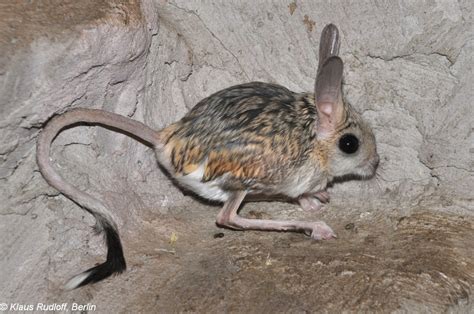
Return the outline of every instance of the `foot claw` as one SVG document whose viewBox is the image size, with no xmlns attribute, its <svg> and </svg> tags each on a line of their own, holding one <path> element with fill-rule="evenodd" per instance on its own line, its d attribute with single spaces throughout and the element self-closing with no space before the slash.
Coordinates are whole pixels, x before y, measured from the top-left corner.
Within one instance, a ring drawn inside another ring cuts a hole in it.
<svg viewBox="0 0 474 314">
<path fill-rule="evenodd" d="M 315 197 L 321 201 L 323 203 L 328 203 L 330 201 L 330 197 L 329 193 L 325 190 L 324 190 L 315 194 L 314 197 Z"/>
<path fill-rule="evenodd" d="M 311 232 L 311 238 L 315 240 L 326 240 L 334 238 L 337 238 L 337 235 L 335 233 L 326 223 L 322 222 L 315 222 L 313 225 Z"/>
</svg>

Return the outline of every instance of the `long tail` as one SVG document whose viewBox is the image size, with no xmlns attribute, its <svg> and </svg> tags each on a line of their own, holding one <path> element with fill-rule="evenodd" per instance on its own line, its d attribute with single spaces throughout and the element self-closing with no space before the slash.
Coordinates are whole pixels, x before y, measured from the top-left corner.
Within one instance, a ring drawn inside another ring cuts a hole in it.
<svg viewBox="0 0 474 314">
<path fill-rule="evenodd" d="M 55 171 L 50 162 L 50 148 L 53 141 L 60 131 L 66 127 L 77 124 L 82 123 L 105 126 L 115 128 L 145 141 L 154 145 L 158 142 L 157 132 L 145 125 L 137 121 L 115 114 L 100 110 L 88 109 L 75 109 L 55 117 L 49 122 L 38 137 L 37 148 L 37 161 L 40 170 L 46 181 L 60 192 L 79 205 L 95 217 L 97 230 L 104 235 L 107 246 L 107 260 L 103 263 L 88 270 L 74 277 L 66 284 L 66 288 L 73 289 L 91 283 L 95 283 L 114 274 L 122 273 L 126 268 L 126 264 L 120 239 L 117 226 L 107 208 L 102 202 L 90 195 L 86 194 L 67 182 Z"/>
</svg>

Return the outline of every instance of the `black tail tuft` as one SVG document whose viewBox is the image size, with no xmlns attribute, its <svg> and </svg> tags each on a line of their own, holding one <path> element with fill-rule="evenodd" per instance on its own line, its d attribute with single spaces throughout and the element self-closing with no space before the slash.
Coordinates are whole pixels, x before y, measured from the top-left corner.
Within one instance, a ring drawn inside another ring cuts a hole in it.
<svg viewBox="0 0 474 314">
<path fill-rule="evenodd" d="M 103 263 L 88 270 L 74 277 L 66 284 L 66 288 L 73 289 L 98 282 L 114 274 L 121 274 L 126 268 L 126 262 L 124 257 L 123 250 L 118 232 L 113 227 L 106 223 L 107 224 L 103 224 L 103 233 L 104 231 L 108 250 L 107 255 L 107 260 Z"/>
</svg>

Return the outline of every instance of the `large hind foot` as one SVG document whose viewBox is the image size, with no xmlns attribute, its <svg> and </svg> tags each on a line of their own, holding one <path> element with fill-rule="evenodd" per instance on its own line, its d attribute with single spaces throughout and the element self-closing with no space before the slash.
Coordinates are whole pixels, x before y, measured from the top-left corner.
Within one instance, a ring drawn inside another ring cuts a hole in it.
<svg viewBox="0 0 474 314">
<path fill-rule="evenodd" d="M 305 232 L 306 234 L 311 236 L 312 239 L 319 240 L 326 240 L 334 238 L 337 238 L 337 236 L 333 230 L 324 222 L 323 221 L 320 221 L 316 222 L 310 223 L 311 227 L 311 232 L 310 234 Z"/>
<path fill-rule="evenodd" d="M 289 231 L 302 232 L 310 236 L 315 240 L 319 240 L 335 238 L 337 236 L 332 229 L 325 223 L 321 221 L 316 222 L 294 221 L 273 220 L 253 219 L 244 218 L 237 215 L 238 209 L 246 194 L 246 191 L 240 191 L 232 194 L 228 201 L 224 205 L 217 217 L 216 223 L 220 226 L 241 230 L 253 230 L 276 231 Z"/>
</svg>

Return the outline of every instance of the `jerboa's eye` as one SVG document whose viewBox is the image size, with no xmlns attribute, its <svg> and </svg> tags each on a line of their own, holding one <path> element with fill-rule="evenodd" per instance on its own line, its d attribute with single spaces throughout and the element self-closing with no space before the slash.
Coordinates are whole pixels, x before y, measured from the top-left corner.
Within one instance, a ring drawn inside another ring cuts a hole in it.
<svg viewBox="0 0 474 314">
<path fill-rule="evenodd" d="M 358 150 L 359 146 L 359 142 L 358 138 L 354 135 L 350 133 L 347 133 L 340 138 L 339 142 L 339 146 L 340 150 L 344 152 L 344 153 L 351 154 L 355 153 Z"/>
</svg>

